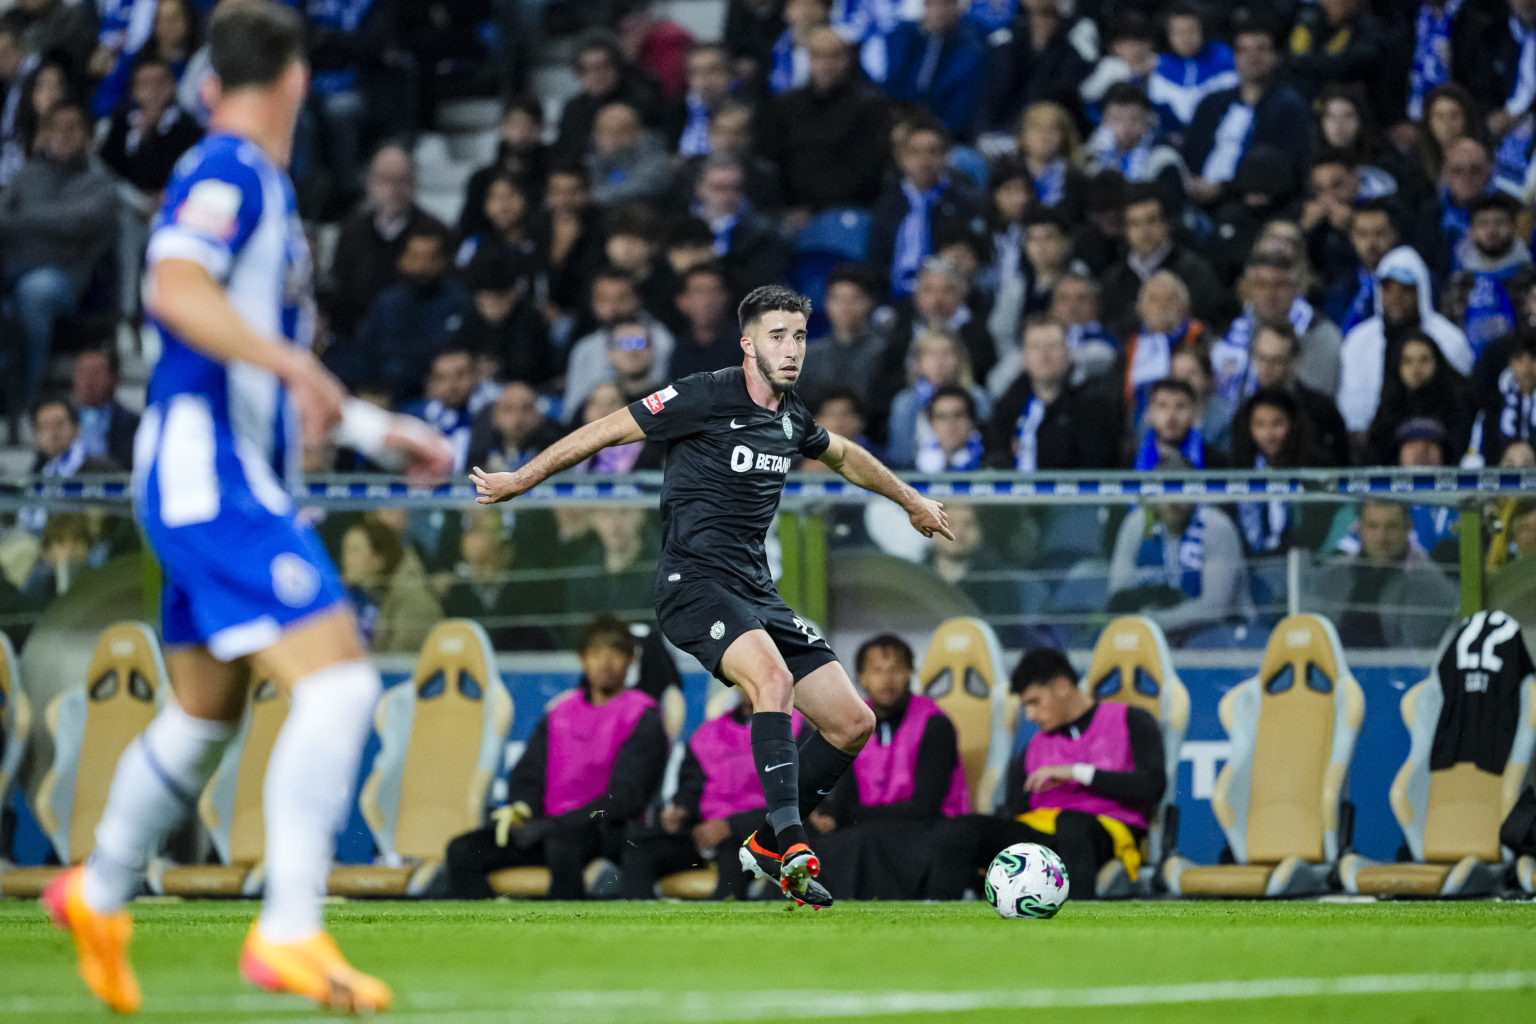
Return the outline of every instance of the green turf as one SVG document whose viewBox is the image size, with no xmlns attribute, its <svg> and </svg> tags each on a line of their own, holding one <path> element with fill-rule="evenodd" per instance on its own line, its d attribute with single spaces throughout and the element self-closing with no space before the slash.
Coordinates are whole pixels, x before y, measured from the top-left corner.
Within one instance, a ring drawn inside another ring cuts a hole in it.
<svg viewBox="0 0 1536 1024">
<path fill-rule="evenodd" d="M 329 908 L 331 929 L 355 963 L 387 979 L 399 995 L 394 1020 L 451 1024 L 536 1021 L 542 1024 L 634 1024 L 718 1021 L 1021 1021 L 1033 1007 L 1036 1021 L 1212 1021 L 1504 1021 L 1529 1019 L 1536 1004 L 1536 905 L 1521 903 L 1418 904 L 1070 903 L 1052 922 L 1002 921 L 982 904 L 846 904 L 818 913 L 777 904 L 498 904 L 354 903 Z M 317 1018 L 306 1004 L 249 990 L 236 977 L 234 964 L 254 903 L 139 903 L 134 952 L 146 996 L 143 1020 L 184 1022 L 283 1022 Z M 67 938 L 47 927 L 34 903 L 0 902 L 0 1021 L 46 1022 L 105 1019 L 78 983 Z M 1227 984 L 1293 978 L 1308 994 L 1284 995 Z M 1392 979 L 1345 982 L 1377 995 L 1321 993 L 1327 979 L 1394 975 Z M 1085 992 L 1112 1004 L 1081 1008 Z M 1185 983 L 1217 983 L 1193 992 L 1173 988 Z M 1116 986 L 1155 986 L 1127 993 Z"/>
</svg>

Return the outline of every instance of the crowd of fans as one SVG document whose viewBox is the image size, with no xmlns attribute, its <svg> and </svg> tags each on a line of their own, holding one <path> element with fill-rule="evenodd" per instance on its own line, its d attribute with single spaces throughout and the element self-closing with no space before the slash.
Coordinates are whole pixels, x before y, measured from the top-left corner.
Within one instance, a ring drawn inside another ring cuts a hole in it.
<svg viewBox="0 0 1536 1024">
<path fill-rule="evenodd" d="M 306 220 L 334 226 L 335 246 L 317 246 L 321 357 L 354 392 L 425 417 L 453 440 L 460 468 L 515 469 L 557 436 L 679 376 L 739 362 L 734 302 L 754 285 L 783 280 L 819 299 L 801 392 L 823 421 L 908 471 L 1536 464 L 1536 276 L 1530 250 L 1536 135 L 1536 0 L 1277 1 L 1243 6 L 1161 0 L 925 0 L 915 21 L 888 0 L 730 0 L 717 42 L 700 42 L 639 0 L 606 5 L 382 0 L 292 0 L 312 26 L 314 77 L 293 170 Z M 73 401 L 43 395 L 50 351 L 133 286 L 139 242 L 174 161 L 202 132 L 204 0 L 17 0 L 0 18 L 0 256 L 6 325 L 0 356 L 11 417 L 29 414 L 44 476 L 129 463 L 132 414 L 76 377 Z M 1454 511 L 1405 508 L 1405 542 L 1389 552 L 1358 515 L 1272 501 L 1229 510 L 1201 507 L 1100 522 L 1090 545 L 1078 525 L 1044 516 L 974 521 L 975 545 L 925 554 L 956 582 L 999 549 L 1051 568 L 1089 552 L 1108 559 L 1115 608 L 1155 608 L 1173 630 L 1243 609 L 1255 591 L 1244 562 L 1296 548 L 1428 570 L 1453 555 Z M 468 179 L 457 224 L 444 224 L 420 206 L 411 140 L 445 95 L 479 87 L 503 92 L 497 158 Z M 463 524 L 402 527 L 429 576 L 482 574 L 459 593 L 493 605 L 492 565 L 546 559 L 545 536 L 591 535 L 574 516 L 489 549 Z M 523 91 L 537 33 L 586 22 L 568 48 L 578 90 L 559 105 Z M 645 443 L 603 452 L 580 472 L 656 468 L 665 452 Z M 1520 549 L 1513 507 L 1498 507 L 1497 561 Z M 313 453 L 310 470 L 367 470 L 350 451 Z M 847 518 L 839 535 L 865 540 L 865 524 Z M 43 430 L 60 409 L 75 429 Z M 1006 599 L 1027 613 L 1039 594 Z"/>
</svg>

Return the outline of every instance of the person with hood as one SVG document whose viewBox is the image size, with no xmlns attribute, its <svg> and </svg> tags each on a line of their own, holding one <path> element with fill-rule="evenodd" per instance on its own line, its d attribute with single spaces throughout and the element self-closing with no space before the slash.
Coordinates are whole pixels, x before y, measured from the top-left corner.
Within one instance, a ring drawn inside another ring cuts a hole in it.
<svg viewBox="0 0 1536 1024">
<path fill-rule="evenodd" d="M 1463 332 L 1433 308 L 1429 271 L 1422 257 L 1411 247 L 1399 246 L 1383 257 L 1376 271 L 1375 315 L 1356 326 L 1345 337 L 1340 354 L 1340 371 L 1337 404 L 1357 447 L 1364 447 L 1366 433 L 1379 405 L 1387 362 L 1395 357 L 1404 339 L 1414 330 L 1422 331 L 1436 344 L 1448 363 L 1463 375 L 1471 371 L 1474 356 Z"/>
</svg>

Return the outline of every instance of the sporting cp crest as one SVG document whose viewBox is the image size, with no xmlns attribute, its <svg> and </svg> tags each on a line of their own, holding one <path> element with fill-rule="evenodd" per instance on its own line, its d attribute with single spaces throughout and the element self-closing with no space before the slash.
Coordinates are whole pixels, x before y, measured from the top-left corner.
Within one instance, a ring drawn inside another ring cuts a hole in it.
<svg viewBox="0 0 1536 1024">
<path fill-rule="evenodd" d="M 716 640 L 722 639 L 725 631 L 724 622 L 717 619 L 710 628 L 710 636 Z"/>
<path fill-rule="evenodd" d="M 786 413 L 782 419 L 782 424 L 785 435 L 787 439 L 793 439 L 793 426 L 790 416 Z"/>
</svg>

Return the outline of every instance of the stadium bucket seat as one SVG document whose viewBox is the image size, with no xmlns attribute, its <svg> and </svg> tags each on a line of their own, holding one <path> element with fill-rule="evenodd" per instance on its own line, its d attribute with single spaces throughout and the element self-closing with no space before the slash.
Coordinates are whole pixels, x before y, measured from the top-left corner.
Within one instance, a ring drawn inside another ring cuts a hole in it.
<svg viewBox="0 0 1536 1024">
<path fill-rule="evenodd" d="M 337 865 L 330 874 L 327 887 L 332 894 L 351 896 L 419 895 L 439 872 L 447 843 L 453 836 L 481 825 L 487 789 L 498 767 L 513 716 L 513 702 L 496 668 L 494 652 L 484 628 L 469 619 L 450 619 L 440 622 L 424 641 L 412 680 L 389 689 L 379 703 L 374 719 L 381 747 L 359 795 L 359 804 L 381 854 L 374 865 Z"/>
<path fill-rule="evenodd" d="M 236 737 L 226 748 L 219 765 L 199 799 L 199 813 L 222 863 L 216 864 L 177 865 L 158 860 L 151 863 L 149 873 L 150 888 L 159 894 L 190 897 L 205 896 L 253 897 L 262 893 L 265 843 L 263 792 L 269 758 L 287 713 L 288 702 L 271 679 L 263 679 L 253 687 L 250 702 Z"/>
<path fill-rule="evenodd" d="M 917 677 L 916 690 L 934 700 L 954 723 L 974 812 L 989 814 L 996 803 L 997 790 L 1005 774 L 1011 749 L 1016 706 L 1008 698 L 1008 683 L 997 635 L 985 621 L 972 617 L 957 617 L 940 622 L 923 656 Z"/>
<path fill-rule="evenodd" d="M 94 847 L 94 831 L 104 809 L 117 763 L 126 746 L 154 719 L 166 671 L 155 635 L 146 624 L 127 621 L 110 625 L 100 637 L 88 667 L 85 683 L 59 694 L 49 704 L 44 716 L 53 744 L 53 759 L 37 790 L 34 811 L 61 864 L 68 865 L 83 862 Z M 36 897 L 60 867 L 13 868 L 0 875 L 0 896 Z"/>
<path fill-rule="evenodd" d="M 1173 895 L 1228 897 L 1282 897 L 1323 893 L 1340 851 L 1339 826 L 1341 799 L 1364 712 L 1363 692 L 1349 670 L 1334 626 L 1318 615 L 1289 616 L 1276 624 L 1262 658 L 1259 674 L 1229 691 L 1219 704 L 1219 716 L 1232 744 L 1230 758 L 1217 777 L 1212 803 L 1235 863 L 1201 867 L 1176 854 L 1165 860 L 1162 877 Z"/>
<path fill-rule="evenodd" d="M 1469 619 L 1442 644 L 1431 676 L 1409 689 L 1401 701 L 1401 715 L 1410 735 L 1410 752 L 1390 788 L 1390 802 L 1413 858 L 1410 862 L 1377 865 L 1356 854 L 1345 854 L 1339 870 L 1346 891 L 1363 894 L 1436 897 L 1485 896 L 1500 888 L 1509 864 L 1499 838 L 1500 827 L 1520 794 L 1536 743 L 1536 676 L 1527 672 L 1510 687 L 1486 692 L 1498 706 L 1482 709 L 1497 716 L 1500 734 L 1511 725 L 1510 748 L 1501 774 L 1483 770 L 1471 759 L 1434 770 L 1431 755 L 1442 728 L 1465 726 L 1482 717 L 1464 704 L 1458 708 L 1446 699 L 1448 687 L 1471 689 L 1469 674 L 1485 672 L 1473 651 L 1467 673 L 1456 669 L 1466 656 L 1446 658 L 1470 623 L 1495 625 L 1494 616 L 1514 627 L 1514 620 L 1499 612 Z M 1512 642 L 1523 643 L 1516 625 Z M 1469 692 L 1463 702 L 1478 699 Z M 1448 715 L 1448 707 L 1463 714 Z"/>
<path fill-rule="evenodd" d="M 1095 890 L 1098 898 L 1126 897 L 1135 893 L 1150 894 L 1158 866 L 1176 844 L 1177 812 L 1174 800 L 1180 755 L 1190 711 L 1189 693 L 1174 669 L 1164 633 L 1153 620 L 1140 616 L 1126 616 L 1114 619 L 1101 634 L 1093 652 L 1090 666 L 1080 683 L 1081 689 L 1096 700 L 1122 703 L 1148 711 L 1159 723 L 1164 752 L 1166 785 L 1163 797 L 1150 826 L 1142 857 L 1147 869 L 1140 872 L 1137 879 L 1129 878 L 1122 862 L 1112 859 L 1099 873 Z"/>
<path fill-rule="evenodd" d="M 12 786 L 26 750 L 31 722 L 31 705 L 20 683 L 16 653 L 9 639 L 4 633 L 0 633 L 0 813 L 7 807 Z M 0 873 L 10 866 L 6 858 L 8 837 L 0 832 Z"/>
</svg>

